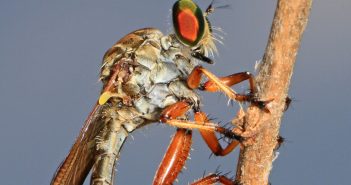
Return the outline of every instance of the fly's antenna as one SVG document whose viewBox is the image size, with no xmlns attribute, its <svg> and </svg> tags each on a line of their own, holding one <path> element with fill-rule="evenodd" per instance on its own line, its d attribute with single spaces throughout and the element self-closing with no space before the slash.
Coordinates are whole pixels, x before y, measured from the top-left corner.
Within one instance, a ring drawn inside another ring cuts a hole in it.
<svg viewBox="0 0 351 185">
<path fill-rule="evenodd" d="M 211 34 L 211 38 L 215 41 L 223 45 L 224 45 L 223 43 L 224 37 L 220 34 L 225 34 L 221 28 L 219 28 L 212 26 L 209 20 L 208 21 L 208 16 L 213 13 L 214 13 L 215 9 L 229 8 L 231 6 L 228 4 L 216 6 L 214 5 L 216 4 L 218 0 L 212 0 L 208 7 L 206 9 L 204 13 L 205 19 L 209 26 L 209 29 Z M 216 52 L 216 50 L 215 49 L 213 53 L 213 51 L 209 53 L 212 53 L 212 57 L 214 52 L 215 54 Z M 213 32 L 215 31 L 218 31 L 218 33 Z"/>
<path fill-rule="evenodd" d="M 217 9 L 228 8 L 231 6 L 228 4 L 223 5 L 215 7 L 214 6 L 215 2 L 216 4 L 216 0 L 212 0 L 208 7 L 206 8 L 205 15 L 206 17 L 214 12 L 216 8 Z"/>
<path fill-rule="evenodd" d="M 213 7 L 214 1 L 215 0 L 212 0 L 208 7 L 206 9 L 205 14 L 206 18 L 209 14 L 213 13 L 215 8 Z"/>
</svg>

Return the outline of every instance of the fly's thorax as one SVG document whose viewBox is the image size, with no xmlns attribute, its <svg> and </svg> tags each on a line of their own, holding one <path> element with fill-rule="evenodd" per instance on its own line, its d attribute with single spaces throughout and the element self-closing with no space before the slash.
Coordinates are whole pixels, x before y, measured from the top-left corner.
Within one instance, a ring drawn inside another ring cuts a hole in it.
<svg viewBox="0 0 351 185">
<path fill-rule="evenodd" d="M 188 88 L 186 83 L 186 79 L 197 63 L 191 56 L 191 50 L 178 42 L 174 35 L 170 35 L 166 36 L 163 36 L 159 41 L 161 48 L 155 46 L 157 44 L 146 44 L 142 47 L 141 47 L 136 51 L 135 60 L 140 65 L 136 67 L 130 81 L 128 84 L 138 91 L 137 94 L 143 94 L 135 100 L 134 104 L 141 113 L 150 118 L 153 117 L 158 119 L 158 114 L 164 108 L 177 102 L 182 99 L 188 99 L 195 100 L 196 103 L 199 99 L 196 93 L 195 93 Z M 179 84 L 178 89 L 174 88 L 172 84 Z M 153 52 L 144 52 L 148 50 Z M 135 84 L 139 85 L 136 88 Z M 187 92 L 191 91 L 190 93 L 182 93 Z"/>
<path fill-rule="evenodd" d="M 186 99 L 193 103 L 194 106 L 198 106 L 200 99 L 198 95 L 187 87 L 186 80 L 193 69 L 197 64 L 197 60 L 191 56 L 192 49 L 182 44 L 174 35 L 163 36 L 160 31 L 153 29 L 143 29 L 130 33 L 118 42 L 105 54 L 104 61 L 102 68 L 101 77 L 105 87 L 107 83 L 113 81 L 114 86 L 112 90 L 116 97 L 130 99 L 132 104 L 128 105 L 136 109 L 145 120 L 158 121 L 162 109 L 181 100 Z M 109 79 L 113 76 L 116 79 Z"/>
<path fill-rule="evenodd" d="M 170 34 L 170 35 L 162 37 L 161 40 L 161 45 L 163 49 L 162 55 L 161 56 L 163 61 L 173 63 L 176 65 L 183 79 L 187 79 L 188 76 L 194 68 L 194 67 L 198 65 L 199 63 L 196 59 L 192 57 L 192 52 L 193 52 L 192 48 L 189 47 L 180 42 L 177 38 L 175 34 Z"/>
<path fill-rule="evenodd" d="M 143 28 L 145 29 L 140 29 L 130 33 L 122 38 L 111 47 L 105 54 L 102 61 L 102 65 L 100 75 L 100 79 L 104 84 L 108 80 L 110 75 L 111 75 L 113 66 L 117 63 L 123 58 L 128 58 L 133 59 L 135 56 L 135 51 L 141 47 L 147 42 L 152 44 L 159 43 L 160 38 L 163 36 L 162 32 L 157 29 L 151 28 Z"/>
</svg>

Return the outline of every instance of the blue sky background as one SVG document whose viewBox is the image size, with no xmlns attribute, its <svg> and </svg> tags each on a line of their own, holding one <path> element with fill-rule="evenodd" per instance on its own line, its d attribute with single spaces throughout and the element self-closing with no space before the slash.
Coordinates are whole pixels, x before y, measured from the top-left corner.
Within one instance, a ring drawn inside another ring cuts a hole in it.
<svg viewBox="0 0 351 185">
<path fill-rule="evenodd" d="M 2 184 L 11 185 L 35 185 L 48 184 L 55 170 L 70 148 L 84 121 L 98 97 L 101 85 L 97 80 L 101 59 L 105 51 L 124 35 L 136 29 L 146 27 L 155 27 L 166 33 L 171 32 L 170 17 L 170 9 L 174 1 L 102 0 L 49 1 L 39 0 L 26 1 L 14 0 L 0 0 L 0 147 L 0 171 Z M 280 133 L 288 140 L 281 148 L 279 157 L 275 162 L 270 178 L 273 185 L 317 184 L 322 185 L 349 185 L 351 146 L 349 142 L 351 113 L 350 87 L 351 29 L 351 0 L 315 0 L 309 24 L 306 30 L 297 60 L 289 94 L 294 100 L 284 117 Z M 230 4 L 231 8 L 217 10 L 210 18 L 212 24 L 224 30 L 224 45 L 218 45 L 219 55 L 215 57 L 216 65 L 206 67 L 220 76 L 243 71 L 254 71 L 255 61 L 260 60 L 264 52 L 275 8 L 275 0 L 235 0 L 217 0 L 219 5 Z M 153 124 L 132 134 L 123 149 L 117 172 L 116 184 L 151 184 L 155 172 L 175 129 L 165 125 Z M 219 166 L 222 171 L 234 173 L 238 154 L 237 151 L 225 157 L 213 157 L 209 159 L 210 152 L 195 130 L 191 159 L 187 163 L 187 169 L 179 177 L 179 184 L 186 184 L 194 179 L 201 177 L 204 171 L 211 172 Z M 226 97 L 215 94 L 203 94 L 204 109 L 219 121 L 228 122 L 233 118 L 238 106 L 228 107 Z M 198 0 L 198 4 L 205 9 L 211 0 Z M 239 86 L 234 89 L 242 92 L 246 90 L 247 86 Z"/>
</svg>

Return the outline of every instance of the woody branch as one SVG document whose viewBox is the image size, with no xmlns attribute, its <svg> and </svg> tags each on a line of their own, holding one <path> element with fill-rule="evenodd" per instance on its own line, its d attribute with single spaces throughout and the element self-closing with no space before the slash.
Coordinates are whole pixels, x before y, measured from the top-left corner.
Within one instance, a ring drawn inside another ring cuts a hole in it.
<svg viewBox="0 0 351 185">
<path fill-rule="evenodd" d="M 269 183 L 269 174 L 272 168 L 272 163 L 275 156 L 274 150 L 277 145 L 277 138 L 279 134 L 280 123 L 282 118 L 293 69 L 303 33 L 307 24 L 312 2 L 312 0 L 278 0 L 275 14 L 270 33 L 269 39 L 256 81 L 259 89 L 259 100 L 266 100 L 273 99 L 268 106 L 270 113 L 265 113 L 255 106 L 250 106 L 245 116 L 243 126 L 244 132 L 241 134 L 249 136 L 254 135 L 252 142 L 244 142 L 244 146 L 240 153 L 239 160 L 237 168 L 236 181 L 244 185 L 265 185 Z"/>
</svg>

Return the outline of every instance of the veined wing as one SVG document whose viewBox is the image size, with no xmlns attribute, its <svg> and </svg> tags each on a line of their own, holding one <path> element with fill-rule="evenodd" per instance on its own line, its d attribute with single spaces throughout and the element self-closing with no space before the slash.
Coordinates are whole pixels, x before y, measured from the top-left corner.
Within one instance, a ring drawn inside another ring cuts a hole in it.
<svg viewBox="0 0 351 185">
<path fill-rule="evenodd" d="M 87 175 L 94 164 L 96 153 L 95 147 L 96 143 L 96 137 L 103 128 L 105 126 L 103 120 L 102 112 L 109 108 L 108 106 L 97 103 L 85 122 L 83 127 L 81 130 L 79 135 L 66 158 L 57 170 L 51 183 L 53 185 L 79 185 L 83 183 Z M 103 83 L 102 97 L 104 92 L 113 89 L 115 85 L 115 80 L 120 71 L 123 70 L 122 65 L 115 65 L 119 63 L 126 53 L 134 51 L 138 48 L 147 40 L 153 39 L 158 42 L 162 36 L 162 34 L 159 30 L 151 28 L 144 28 L 130 33 L 121 39 L 104 54 L 103 63 L 100 76 L 100 79 Z"/>
<path fill-rule="evenodd" d="M 103 109 L 104 106 L 102 106 L 97 103 L 94 108 L 89 115 L 82 128 L 79 135 L 76 140 L 69 153 L 65 159 L 61 164 L 57 170 L 51 182 L 51 185 L 78 185 L 83 184 L 84 181 L 91 168 L 94 163 L 95 149 L 94 150 L 95 142 L 95 138 L 103 126 L 103 124 L 99 124 L 100 122 Z"/>
</svg>

